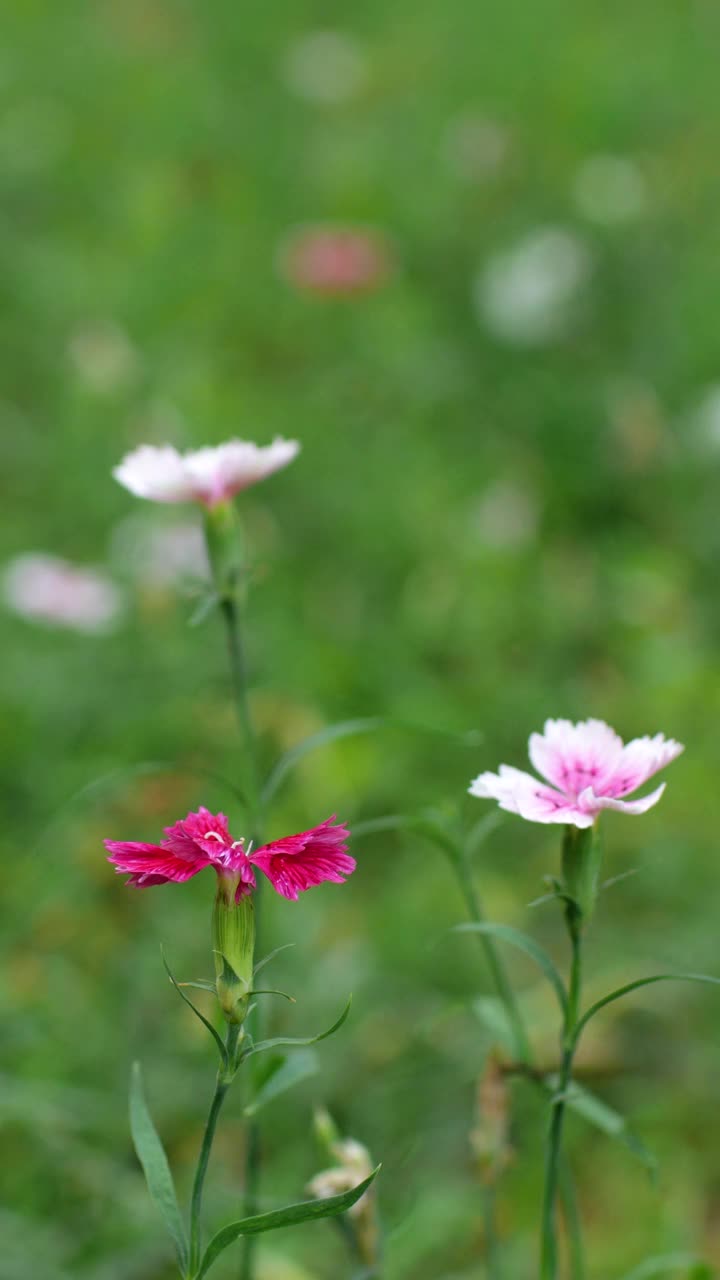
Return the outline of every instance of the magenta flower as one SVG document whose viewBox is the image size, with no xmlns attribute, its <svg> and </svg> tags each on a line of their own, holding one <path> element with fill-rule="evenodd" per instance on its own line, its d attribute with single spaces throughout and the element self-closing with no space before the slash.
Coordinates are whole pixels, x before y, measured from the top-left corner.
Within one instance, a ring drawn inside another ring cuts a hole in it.
<svg viewBox="0 0 720 1280">
<path fill-rule="evenodd" d="M 635 800 L 624 799 L 679 755 L 684 748 L 681 744 L 660 734 L 635 739 L 627 744 L 604 722 L 592 719 L 574 724 L 566 720 L 546 720 L 543 734 L 533 733 L 529 740 L 530 761 L 547 782 L 541 782 L 530 774 L 502 764 L 498 774 L 487 772 L 478 776 L 469 787 L 470 794 L 482 798 L 495 798 L 502 809 L 534 822 L 571 824 L 579 828 L 589 828 L 603 809 L 610 809 L 632 814 L 642 814 L 658 802 L 665 788 L 664 783 L 648 795 Z"/>
<path fill-rule="evenodd" d="M 141 888 L 171 882 L 183 882 L 211 865 L 226 886 L 233 888 L 236 903 L 257 886 L 252 866 L 257 866 L 268 878 L 279 893 L 291 900 L 297 900 L 299 893 L 325 881 L 340 883 L 355 870 L 356 861 L 346 853 L 348 830 L 343 824 L 336 824 L 334 815 L 316 827 L 260 847 L 254 851 L 243 839 L 233 840 L 224 814 L 212 815 L 204 806 L 165 830 L 165 837 L 159 845 L 137 842 L 104 841 L 118 873 L 129 873 L 129 884 Z"/>
<path fill-rule="evenodd" d="M 299 442 L 277 438 L 269 446 L 259 446 L 251 442 L 235 439 L 215 447 L 208 447 L 182 454 L 171 445 L 159 446 L 143 445 L 127 455 L 113 471 L 114 478 L 136 496 L 154 501 L 170 503 L 196 501 L 209 508 L 228 500 L 241 491 L 289 464 L 299 452 Z"/>
</svg>

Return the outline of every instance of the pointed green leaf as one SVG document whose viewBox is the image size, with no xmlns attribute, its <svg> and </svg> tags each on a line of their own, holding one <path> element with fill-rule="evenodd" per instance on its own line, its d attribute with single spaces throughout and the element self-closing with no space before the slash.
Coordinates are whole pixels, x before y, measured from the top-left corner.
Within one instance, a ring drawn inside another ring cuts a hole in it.
<svg viewBox="0 0 720 1280">
<path fill-rule="evenodd" d="M 284 1057 L 280 1056 L 276 1061 L 273 1069 L 265 1078 L 252 1099 L 244 1109 L 245 1116 L 249 1117 L 254 1115 L 269 1102 L 275 1099 L 301 1081 L 310 1077 L 316 1073 L 318 1068 L 317 1058 L 312 1049 L 301 1049 L 290 1056 Z"/>
<path fill-rule="evenodd" d="M 248 994 L 252 997 L 260 995 L 275 995 L 283 998 L 292 1003 L 296 1003 L 296 998 L 278 989 L 253 989 Z"/>
<path fill-rule="evenodd" d="M 289 1047 L 308 1047 L 332 1035 L 341 1027 L 348 1017 L 352 1002 L 351 996 L 340 1016 L 331 1027 L 315 1036 L 306 1038 L 293 1038 L 279 1037 L 257 1042 L 242 1055 L 242 1061 L 257 1053 L 276 1048 Z"/>
<path fill-rule="evenodd" d="M 567 1002 L 565 988 L 561 977 L 550 956 L 528 935 L 510 926 L 488 922 L 479 922 L 471 921 L 454 926 L 452 932 L 472 932 L 496 937 L 528 955 L 542 971 L 556 994 L 561 1010 L 565 1014 Z"/>
<path fill-rule="evenodd" d="M 474 857 L 489 837 L 504 821 L 504 814 L 499 810 L 493 810 L 489 813 L 484 815 L 472 826 L 465 839 L 465 854 L 470 858 Z"/>
<path fill-rule="evenodd" d="M 281 1209 L 249 1217 L 230 1224 L 218 1232 L 209 1243 L 203 1257 L 195 1280 L 202 1280 L 218 1256 L 240 1236 L 252 1235 L 344 1213 L 356 1203 L 373 1182 L 381 1166 L 377 1166 L 371 1175 L 352 1190 L 339 1195 L 323 1199 L 300 1202 Z"/>
<path fill-rule="evenodd" d="M 225 1045 L 220 1035 L 211 1023 L 197 1008 L 191 1000 L 187 997 L 174 977 L 166 960 L 164 953 L 161 948 L 163 964 L 173 986 L 182 999 L 211 1034 L 217 1046 L 223 1066 L 227 1066 L 227 1053 Z"/>
<path fill-rule="evenodd" d="M 187 981 L 176 984 L 181 988 L 191 988 L 203 990 L 209 993 L 216 994 L 216 987 L 214 982 L 210 980 L 196 980 L 194 981 Z"/>
<path fill-rule="evenodd" d="M 566 1105 L 603 1133 L 623 1144 L 645 1167 L 654 1178 L 657 1172 L 657 1160 L 631 1129 L 625 1117 L 594 1094 L 574 1081 L 565 1093 Z M 557 1076 L 550 1076 L 544 1081 L 552 1094 L 556 1092 L 558 1081 Z"/>
<path fill-rule="evenodd" d="M 188 1263 L 188 1245 L 184 1225 L 178 1205 L 172 1177 L 162 1144 L 149 1112 L 144 1093 L 140 1063 L 136 1062 L 132 1066 L 130 1088 L 130 1126 L 134 1147 L 143 1169 L 151 1197 L 163 1218 L 174 1242 L 181 1270 L 185 1273 Z"/>
<path fill-rule="evenodd" d="M 577 1043 L 585 1027 L 594 1016 L 603 1008 L 630 993 L 643 987 L 666 981 L 687 981 L 706 984 L 720 985 L 720 978 L 709 975 L 679 972 L 658 974 L 633 981 L 618 988 L 592 1005 L 580 1019 L 575 1029 L 573 1044 Z"/>
<path fill-rule="evenodd" d="M 254 976 L 255 976 L 282 951 L 294 947 L 296 943 L 288 943 L 277 947 L 255 965 L 253 972 Z"/>
<path fill-rule="evenodd" d="M 268 777 L 262 791 L 262 802 L 265 806 L 275 794 L 286 776 L 299 761 L 313 751 L 341 738 L 372 732 L 382 727 L 385 722 L 380 716 L 353 719 L 330 725 L 311 735 L 289 750 L 282 756 Z"/>
<path fill-rule="evenodd" d="M 678 1270 L 701 1267 L 697 1256 L 684 1253 L 675 1253 L 648 1259 L 623 1277 L 623 1280 L 653 1280 L 657 1277 L 664 1276 Z M 707 1272 L 708 1278 L 711 1273 Z"/>
<path fill-rule="evenodd" d="M 266 805 L 274 795 L 285 778 L 295 765 L 310 752 L 342 738 L 370 733 L 382 729 L 395 729 L 438 736 L 455 740 L 464 745 L 477 746 L 483 737 L 476 731 L 457 732 L 428 725 L 418 725 L 401 719 L 382 717 L 365 717 L 347 720 L 330 725 L 311 735 L 285 753 L 280 759 L 268 777 L 262 791 L 262 802 Z"/>
</svg>

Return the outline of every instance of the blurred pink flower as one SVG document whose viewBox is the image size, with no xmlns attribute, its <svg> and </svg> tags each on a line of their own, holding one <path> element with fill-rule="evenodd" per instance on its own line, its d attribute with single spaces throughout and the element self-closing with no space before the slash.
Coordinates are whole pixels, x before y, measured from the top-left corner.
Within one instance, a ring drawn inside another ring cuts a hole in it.
<svg viewBox="0 0 720 1280">
<path fill-rule="evenodd" d="M 192 812 L 184 819 L 165 829 L 165 837 L 159 845 L 136 842 L 104 841 L 118 873 L 129 873 L 129 884 L 140 887 L 187 880 L 206 867 L 212 866 L 225 882 L 232 882 L 236 902 L 256 888 L 253 866 L 258 867 L 268 878 L 279 894 L 296 901 L 300 892 L 326 881 L 340 883 L 355 870 L 355 860 L 346 853 L 348 830 L 343 824 L 336 824 L 334 815 L 316 827 L 260 847 L 254 851 L 241 840 L 232 840 L 225 814 L 214 815 L 201 806 L 196 813 Z"/>
<path fill-rule="evenodd" d="M 277 438 L 269 446 L 259 446 L 253 443 L 235 439 L 215 447 L 208 447 L 182 454 L 172 446 L 143 445 L 127 455 L 113 471 L 114 478 L 136 496 L 160 502 L 198 501 L 209 508 L 229 499 L 242 490 L 258 482 L 290 463 L 299 451 L 300 443 Z"/>
<path fill-rule="evenodd" d="M 98 633 L 112 629 L 122 610 L 122 594 L 108 577 L 96 570 L 77 566 L 55 556 L 39 553 L 26 553 L 17 557 L 6 566 L 3 578 L 3 591 L 6 603 L 13 611 L 27 619 L 89 633 Z"/>
<path fill-rule="evenodd" d="M 664 783 L 647 796 L 629 802 L 624 799 L 682 752 L 682 745 L 659 734 L 636 739 L 627 744 L 604 722 L 593 719 L 576 724 L 563 720 L 546 720 L 543 734 L 532 733 L 529 740 L 529 754 L 532 764 L 551 786 L 541 782 L 531 775 L 502 764 L 498 774 L 487 772 L 476 778 L 469 788 L 470 794 L 482 798 L 495 798 L 501 808 L 534 822 L 571 824 L 581 828 L 590 827 L 602 809 L 611 809 L 631 814 L 643 813 L 657 803 L 665 788 Z"/>
<path fill-rule="evenodd" d="M 302 227 L 290 234 L 280 250 L 278 262 L 281 273 L 293 286 L 326 296 L 338 296 L 369 292 L 383 284 L 391 272 L 391 255 L 385 238 L 375 231 L 360 227 L 324 225 Z"/>
</svg>

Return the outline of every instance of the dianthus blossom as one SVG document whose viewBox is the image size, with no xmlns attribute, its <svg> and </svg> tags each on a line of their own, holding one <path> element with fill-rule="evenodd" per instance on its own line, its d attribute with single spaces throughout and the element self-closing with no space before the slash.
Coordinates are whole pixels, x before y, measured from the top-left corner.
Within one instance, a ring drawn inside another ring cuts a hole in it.
<svg viewBox="0 0 720 1280">
<path fill-rule="evenodd" d="M 264 446 L 236 439 L 217 446 L 181 453 L 171 445 L 158 446 L 142 445 L 127 455 L 113 471 L 114 478 L 136 496 L 154 501 L 172 503 L 196 501 L 208 508 L 229 500 L 239 492 L 256 483 L 289 464 L 298 454 L 300 447 L 299 442 L 277 438 L 270 445 Z"/>
<path fill-rule="evenodd" d="M 507 765 L 500 765 L 498 773 L 486 772 L 476 778 L 468 789 L 475 797 L 496 799 L 502 809 L 534 822 L 571 824 L 579 828 L 590 827 L 601 812 L 608 809 L 631 814 L 642 814 L 658 802 L 665 788 L 665 782 L 646 796 L 631 800 L 625 799 L 651 777 L 675 759 L 684 749 L 681 744 L 660 734 L 635 739 L 627 744 L 603 721 L 592 719 L 574 724 L 567 720 L 546 720 L 543 734 L 533 733 L 529 740 L 529 755 L 532 764 L 546 781 L 541 781 L 530 774 Z"/>
<path fill-rule="evenodd" d="M 164 839 L 158 843 L 104 841 L 117 872 L 129 874 L 129 884 L 139 888 L 188 880 L 206 867 L 213 867 L 226 890 L 232 889 L 237 903 L 256 887 L 254 867 L 266 875 L 278 893 L 294 901 L 301 892 L 326 881 L 340 883 L 355 870 L 355 860 L 347 854 L 348 829 L 333 816 L 314 828 L 253 849 L 244 839 L 232 839 L 225 814 L 212 814 L 203 806 L 164 830 Z"/>
</svg>

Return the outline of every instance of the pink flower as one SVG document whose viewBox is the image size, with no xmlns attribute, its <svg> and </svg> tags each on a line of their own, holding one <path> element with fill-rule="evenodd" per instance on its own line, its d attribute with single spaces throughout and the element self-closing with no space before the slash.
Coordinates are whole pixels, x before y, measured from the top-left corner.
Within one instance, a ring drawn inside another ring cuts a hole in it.
<svg viewBox="0 0 720 1280">
<path fill-rule="evenodd" d="M 550 786 L 527 773 L 502 764 L 498 774 L 487 772 L 478 776 L 469 787 L 470 794 L 482 798 L 495 798 L 503 809 L 534 822 L 571 824 L 581 828 L 590 827 L 602 809 L 611 809 L 631 814 L 642 814 L 658 802 L 665 788 L 664 783 L 649 795 L 635 800 L 624 799 L 683 752 L 683 745 L 660 734 L 635 739 L 627 744 L 604 722 L 592 719 L 574 724 L 566 720 L 546 720 L 543 734 L 532 733 L 529 740 L 529 759 Z"/>
<path fill-rule="evenodd" d="M 236 903 L 257 886 L 252 866 L 258 867 L 268 878 L 279 893 L 291 900 L 297 900 L 299 893 L 325 881 L 340 883 L 355 870 L 355 860 L 346 853 L 348 830 L 343 824 L 336 824 L 334 815 L 315 828 L 260 847 L 254 851 L 242 839 L 233 841 L 224 813 L 214 815 L 201 806 L 196 813 L 192 812 L 184 819 L 165 829 L 165 837 L 159 845 L 136 842 L 104 841 L 118 873 L 129 873 L 129 884 L 140 887 L 187 880 L 210 865 L 225 883 L 232 882 Z"/>
<path fill-rule="evenodd" d="M 291 234 L 280 250 L 278 261 L 281 273 L 296 287 L 327 296 L 351 295 L 370 291 L 383 283 L 391 272 L 390 252 L 386 240 L 376 232 L 361 227 L 320 225 L 301 228 Z"/>
<path fill-rule="evenodd" d="M 58 557 L 41 553 L 26 553 L 16 557 L 7 565 L 3 575 L 2 588 L 6 604 L 15 612 L 31 621 L 72 629 L 90 634 L 98 634 L 111 631 L 118 622 L 123 606 L 122 594 L 109 578 L 99 571 L 75 565 Z"/>
<path fill-rule="evenodd" d="M 197 501 L 210 508 L 229 499 L 242 490 L 260 481 L 291 462 L 300 450 L 299 442 L 277 438 L 269 446 L 259 446 L 253 443 L 236 439 L 217 446 L 181 453 L 171 445 L 159 446 L 143 445 L 127 455 L 113 471 L 114 478 L 136 496 L 160 502 Z"/>
</svg>

